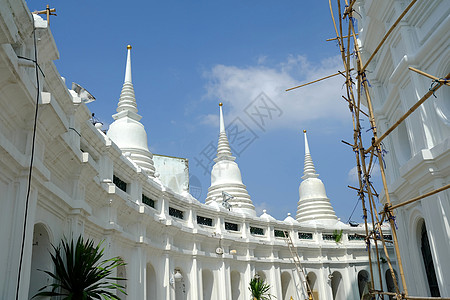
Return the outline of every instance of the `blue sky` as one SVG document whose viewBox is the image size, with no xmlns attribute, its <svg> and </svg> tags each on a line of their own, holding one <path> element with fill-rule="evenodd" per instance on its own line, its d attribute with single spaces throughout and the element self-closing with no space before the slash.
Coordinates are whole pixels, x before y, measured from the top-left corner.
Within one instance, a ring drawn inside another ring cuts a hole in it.
<svg viewBox="0 0 450 300">
<path fill-rule="evenodd" d="M 258 211 L 265 209 L 277 219 L 284 219 L 288 211 L 295 215 L 298 198 L 298 189 L 303 171 L 304 149 L 302 130 L 307 129 L 311 153 L 318 173 L 325 184 L 328 196 L 338 216 L 346 223 L 357 199 L 356 193 L 346 187 L 355 184 L 350 171 L 355 165 L 353 152 L 339 141 L 352 139 L 351 116 L 342 98 L 344 81 L 340 77 L 289 92 L 283 91 L 287 88 L 331 74 L 341 69 L 336 43 L 324 41 L 334 35 L 327 1 L 271 1 L 267 0 L 231 1 L 178 1 L 27 1 L 31 11 L 45 9 L 46 2 L 57 9 L 58 16 L 51 18 L 51 29 L 60 53 L 60 59 L 54 63 L 70 88 L 72 81 L 77 82 L 91 92 L 98 100 L 87 105 L 101 121 L 111 124 L 124 79 L 127 43 L 132 45 L 132 72 L 139 112 L 148 134 L 150 148 L 153 153 L 189 158 L 190 175 L 196 177 L 202 190 L 199 201 L 204 201 L 211 178 L 196 161 L 207 158 L 201 154 L 212 143 L 217 145 L 218 127 L 218 101 L 224 102 L 225 122 L 246 128 L 251 142 L 232 142 L 244 182 Z M 271 118 L 265 117 L 263 127 L 260 119 L 250 113 L 257 101 L 261 101 L 260 94 L 274 109 Z M 361 211 L 358 207 L 352 220 L 361 221 Z"/>
</svg>

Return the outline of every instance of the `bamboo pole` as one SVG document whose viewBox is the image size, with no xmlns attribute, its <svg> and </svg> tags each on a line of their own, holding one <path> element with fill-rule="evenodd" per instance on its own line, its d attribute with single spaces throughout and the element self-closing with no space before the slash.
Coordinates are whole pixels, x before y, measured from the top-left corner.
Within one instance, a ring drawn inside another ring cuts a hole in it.
<svg viewBox="0 0 450 300">
<path fill-rule="evenodd" d="M 424 102 L 434 94 L 434 92 L 444 85 L 444 83 L 443 82 L 439 82 L 434 88 L 429 90 L 424 96 L 409 109 L 402 117 L 383 134 L 380 138 L 376 138 L 373 144 L 367 149 L 365 153 L 367 154 L 368 152 L 373 150 L 373 147 L 378 147 L 378 146 L 382 141 L 385 138 L 404 120 L 410 115 Z M 445 79 L 450 79 L 450 73 L 448 73 L 445 77 Z"/>
<path fill-rule="evenodd" d="M 55 8 L 50 9 L 49 5 L 47 3 L 46 10 L 36 11 L 32 12 L 32 14 L 46 14 L 47 16 L 47 24 L 50 25 L 50 16 L 52 15 L 56 16 L 58 14 L 55 14 L 56 10 Z"/>
<path fill-rule="evenodd" d="M 445 79 L 441 79 L 437 77 L 431 75 L 427 73 L 412 67 L 409 67 L 408 69 L 417 73 L 424 76 L 434 80 L 437 82 L 441 82 L 446 85 L 449 86 L 450 86 L 450 82 L 447 82 L 449 81 Z"/>
<path fill-rule="evenodd" d="M 387 210 L 390 211 L 391 211 L 400 207 L 414 202 L 430 196 L 445 190 L 450 188 L 450 184 L 447 184 L 447 185 L 429 192 L 425 194 L 421 195 L 406 201 L 386 208 L 388 209 L 379 213 L 381 214 L 385 214 Z"/>
<path fill-rule="evenodd" d="M 326 41 L 333 41 L 338 39 L 342 39 L 351 37 L 351 35 L 346 35 L 348 36 L 338 37 L 326 39 Z M 358 35 L 357 33 L 356 35 Z"/>
<path fill-rule="evenodd" d="M 410 9 L 416 2 L 418 0 L 412 0 L 408 6 L 405 9 L 388 31 L 380 42 L 375 50 L 360 71 L 360 74 L 364 72 L 369 64 L 377 53 L 386 40 L 402 19 Z"/>
<path fill-rule="evenodd" d="M 339 72 L 337 73 L 323 77 L 321 78 L 307 83 L 297 86 L 287 89 L 284 91 L 289 91 L 295 89 L 318 82 L 341 74 L 343 73 Z"/>
</svg>

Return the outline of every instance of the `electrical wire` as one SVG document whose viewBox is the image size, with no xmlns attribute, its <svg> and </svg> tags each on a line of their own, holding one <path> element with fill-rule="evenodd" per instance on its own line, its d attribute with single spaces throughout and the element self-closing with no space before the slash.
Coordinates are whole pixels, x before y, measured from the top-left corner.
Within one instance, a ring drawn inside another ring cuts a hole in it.
<svg viewBox="0 0 450 300">
<path fill-rule="evenodd" d="M 35 145 L 37 124 L 39 103 L 40 92 L 39 73 L 40 68 L 37 61 L 38 57 L 37 53 L 36 36 L 36 28 L 34 25 L 34 18 L 33 21 L 33 34 L 34 54 L 34 58 L 37 90 L 36 101 L 33 129 L 30 163 L 28 178 L 28 182 L 26 198 L 25 207 L 23 228 L 21 244 L 21 248 L 19 264 L 16 291 L 16 295 L 15 299 L 19 300 L 19 290 L 20 284 L 23 259 L 26 234 L 27 219 L 28 215 L 29 201 L 31 188 L 32 172 L 34 159 Z"/>
</svg>

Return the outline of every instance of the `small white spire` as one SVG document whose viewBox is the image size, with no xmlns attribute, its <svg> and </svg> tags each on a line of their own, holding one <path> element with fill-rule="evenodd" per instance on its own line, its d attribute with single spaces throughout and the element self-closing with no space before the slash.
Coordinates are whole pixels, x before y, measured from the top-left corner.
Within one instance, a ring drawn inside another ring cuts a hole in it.
<svg viewBox="0 0 450 300">
<path fill-rule="evenodd" d="M 334 224 L 337 222 L 337 218 L 328 198 L 326 194 L 325 187 L 322 181 L 317 177 L 320 176 L 316 173 L 310 153 L 309 145 L 307 139 L 306 130 L 304 130 L 305 152 L 304 173 L 303 180 L 299 188 L 299 199 L 297 207 L 296 221 L 301 222 L 312 221 L 321 223 Z"/>
<path fill-rule="evenodd" d="M 129 111 L 137 114 L 138 109 L 137 108 L 135 95 L 134 88 L 132 83 L 131 66 L 131 45 L 127 45 L 127 59 L 125 75 L 124 83 L 121 92 L 117 109 L 117 112 L 125 111 Z M 137 117 L 137 115 L 136 118 L 141 119 Z"/>
<path fill-rule="evenodd" d="M 316 178 L 320 175 L 316 173 L 315 169 L 310 152 L 309 146 L 306 133 L 306 130 L 303 130 L 304 135 L 305 147 L 305 151 L 304 170 L 304 174 L 301 179 L 314 178 Z"/>
<path fill-rule="evenodd" d="M 217 156 L 214 160 L 215 164 L 213 166 L 211 173 L 211 185 L 208 189 L 208 193 L 206 199 L 206 204 L 211 205 L 215 202 L 220 203 L 224 194 L 233 196 L 227 201 L 231 206 L 231 211 L 256 217 L 256 212 L 245 185 L 243 184 L 240 170 L 232 155 L 225 129 L 222 106 L 222 103 L 219 103 L 220 115 L 220 125 L 219 138 L 217 150 Z"/>
<path fill-rule="evenodd" d="M 226 158 L 231 157 L 232 155 L 225 129 L 224 123 L 223 112 L 222 108 L 223 104 L 219 102 L 220 116 L 220 128 L 218 145 L 217 152 L 217 159 Z"/>
<path fill-rule="evenodd" d="M 140 123 L 141 116 L 137 114 L 137 107 L 131 73 L 131 46 L 127 45 L 127 58 L 124 82 L 120 96 L 117 109 L 117 113 L 112 116 L 115 121 L 110 126 L 107 135 L 119 148 L 125 156 L 129 158 L 138 166 L 145 171 L 149 176 L 154 177 L 155 169 L 153 159 L 153 154 L 149 151 L 148 146 L 147 134 L 142 123 Z"/>
</svg>

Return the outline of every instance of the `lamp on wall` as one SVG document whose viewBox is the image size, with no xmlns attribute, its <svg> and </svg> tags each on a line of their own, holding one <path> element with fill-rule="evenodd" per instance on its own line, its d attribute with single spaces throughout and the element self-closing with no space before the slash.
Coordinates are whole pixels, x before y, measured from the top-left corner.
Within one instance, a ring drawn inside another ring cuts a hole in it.
<svg viewBox="0 0 450 300">
<path fill-rule="evenodd" d="M 178 282 L 182 280 L 183 279 L 183 275 L 181 274 L 180 269 L 176 268 L 175 270 L 174 268 L 174 273 L 172 273 L 170 280 L 170 284 L 175 284 L 175 282 Z"/>
</svg>

